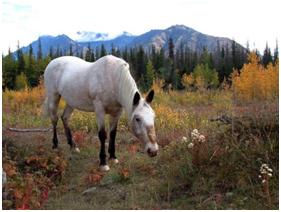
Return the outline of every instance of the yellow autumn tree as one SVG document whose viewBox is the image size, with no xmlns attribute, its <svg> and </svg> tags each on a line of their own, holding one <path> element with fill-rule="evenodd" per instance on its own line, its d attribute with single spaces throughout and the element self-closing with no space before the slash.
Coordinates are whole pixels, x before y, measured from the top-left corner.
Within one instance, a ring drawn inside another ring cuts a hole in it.
<svg viewBox="0 0 281 212">
<path fill-rule="evenodd" d="M 232 87 L 236 99 L 241 101 L 264 100 L 272 100 L 278 97 L 278 88 L 279 64 L 278 60 L 274 65 L 270 63 L 266 68 L 261 65 L 259 59 L 256 54 L 253 52 L 248 55 L 248 59 L 249 63 L 245 64 L 240 71 L 236 70 L 232 73 Z"/>
<path fill-rule="evenodd" d="M 200 91 L 203 91 L 210 88 L 215 88 L 219 85 L 218 74 L 216 70 L 209 67 L 208 64 L 197 64 L 192 73 L 188 75 L 186 74 L 183 75 L 182 80 L 182 84 L 186 86 L 188 88 L 195 88 Z"/>
<path fill-rule="evenodd" d="M 194 78 L 192 73 L 190 74 L 184 74 L 182 78 L 182 84 L 188 88 L 188 89 L 192 87 L 194 83 Z"/>
</svg>

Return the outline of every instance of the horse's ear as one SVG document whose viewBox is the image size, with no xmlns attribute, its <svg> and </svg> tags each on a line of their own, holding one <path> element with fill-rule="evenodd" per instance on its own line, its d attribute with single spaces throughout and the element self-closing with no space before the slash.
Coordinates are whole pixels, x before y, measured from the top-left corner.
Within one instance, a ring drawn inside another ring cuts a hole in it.
<svg viewBox="0 0 281 212">
<path fill-rule="evenodd" d="M 153 99 L 154 95 L 154 90 L 151 90 L 146 97 L 146 101 L 147 103 L 151 103 Z"/>
<path fill-rule="evenodd" d="M 133 99 L 133 106 L 137 106 L 140 100 L 140 96 L 139 92 L 136 92 Z"/>
</svg>

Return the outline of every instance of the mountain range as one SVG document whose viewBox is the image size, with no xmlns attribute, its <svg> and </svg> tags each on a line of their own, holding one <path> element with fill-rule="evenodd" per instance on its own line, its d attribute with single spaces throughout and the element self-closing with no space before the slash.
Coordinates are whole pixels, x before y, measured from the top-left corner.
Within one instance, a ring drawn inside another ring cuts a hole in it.
<svg viewBox="0 0 281 212">
<path fill-rule="evenodd" d="M 231 47 L 233 40 L 223 37 L 217 37 L 204 34 L 184 25 L 174 25 L 166 29 L 155 29 L 138 36 L 133 35 L 127 32 L 124 32 L 116 37 L 112 38 L 106 33 L 99 33 L 83 31 L 77 32 L 75 36 L 71 36 L 75 39 L 72 39 L 68 36 L 64 34 L 56 36 L 41 36 L 35 41 L 31 43 L 34 53 L 38 52 L 39 40 L 40 38 L 43 56 L 48 55 L 52 46 L 54 52 L 59 48 L 65 55 L 69 50 L 71 45 L 72 47 L 73 53 L 78 55 L 81 51 L 85 52 L 90 44 L 91 48 L 100 48 L 103 43 L 106 50 L 110 52 L 112 46 L 116 47 L 120 49 L 137 47 L 141 45 L 147 52 L 153 44 L 158 51 L 163 47 L 166 52 L 168 49 L 169 39 L 173 38 L 174 48 L 178 49 L 182 46 L 191 50 L 201 52 L 205 46 L 210 52 L 216 51 L 218 45 Z M 27 53 L 30 47 L 28 46 L 22 48 L 23 52 Z M 237 48 L 243 48 L 241 44 L 236 43 Z"/>
</svg>

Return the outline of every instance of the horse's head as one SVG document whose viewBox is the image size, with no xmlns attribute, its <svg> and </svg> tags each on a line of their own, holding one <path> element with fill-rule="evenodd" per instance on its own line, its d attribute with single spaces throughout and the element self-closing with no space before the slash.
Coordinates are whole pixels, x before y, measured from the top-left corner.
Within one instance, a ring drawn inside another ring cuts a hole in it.
<svg viewBox="0 0 281 212">
<path fill-rule="evenodd" d="M 133 110 L 131 118 L 131 126 L 133 134 L 140 140 L 145 144 L 145 152 L 147 152 L 149 156 L 153 157 L 157 155 L 158 149 L 158 145 L 156 140 L 156 136 L 154 124 L 155 114 L 153 110 L 150 105 L 151 101 L 153 100 L 154 92 L 152 89 L 147 96 L 146 98 L 141 98 L 139 92 L 136 92 L 134 96 L 133 103 Z"/>
</svg>

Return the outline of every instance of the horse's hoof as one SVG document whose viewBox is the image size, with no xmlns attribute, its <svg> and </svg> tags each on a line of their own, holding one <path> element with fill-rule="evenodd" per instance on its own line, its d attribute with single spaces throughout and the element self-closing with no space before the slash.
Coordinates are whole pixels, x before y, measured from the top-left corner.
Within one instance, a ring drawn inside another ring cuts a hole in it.
<svg viewBox="0 0 281 212">
<path fill-rule="evenodd" d="M 77 147 L 75 147 L 74 150 L 76 153 L 80 153 L 80 149 Z"/>
<path fill-rule="evenodd" d="M 102 165 L 99 167 L 100 171 L 101 171 L 105 172 L 110 170 L 109 166 L 107 165 Z"/>
<path fill-rule="evenodd" d="M 80 149 L 77 147 L 71 147 L 70 150 L 72 153 L 80 153 Z"/>
<path fill-rule="evenodd" d="M 57 153 L 58 151 L 59 153 L 59 149 L 57 148 L 53 148 L 53 151 Z"/>
<path fill-rule="evenodd" d="M 112 163 L 117 164 L 119 163 L 118 159 L 114 158 L 110 159 L 109 159 Z"/>
</svg>

